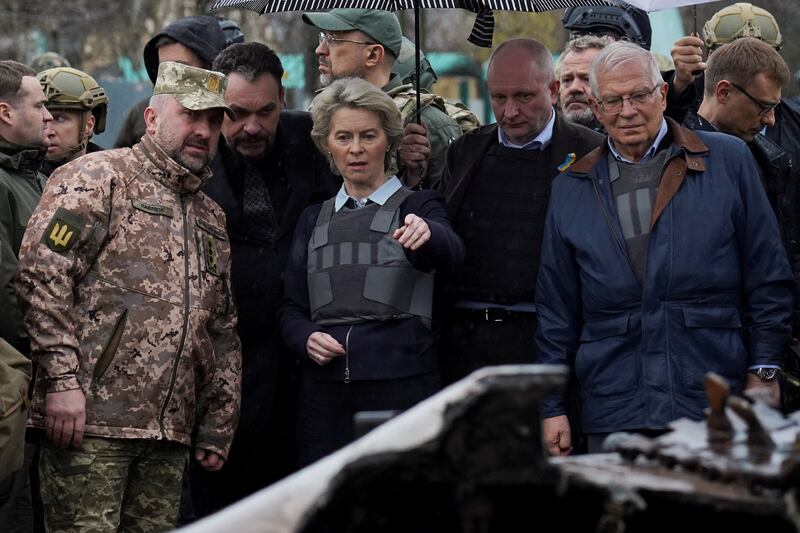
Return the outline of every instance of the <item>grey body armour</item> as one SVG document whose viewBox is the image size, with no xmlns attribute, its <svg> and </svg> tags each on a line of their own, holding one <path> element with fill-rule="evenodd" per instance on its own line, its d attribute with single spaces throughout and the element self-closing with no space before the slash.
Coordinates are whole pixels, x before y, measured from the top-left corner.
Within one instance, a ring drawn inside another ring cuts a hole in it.
<svg viewBox="0 0 800 533">
<path fill-rule="evenodd" d="M 329 199 L 322 206 L 308 246 L 307 273 L 311 319 L 320 325 L 349 324 L 370 321 L 384 321 L 419 316 L 428 327 L 431 319 L 434 276 L 415 269 L 407 259 L 403 247 L 391 236 L 399 226 L 400 205 L 412 192 L 402 187 L 391 196 L 383 206 L 372 203 L 360 209 L 342 209 L 334 214 L 334 199 Z"/>
</svg>

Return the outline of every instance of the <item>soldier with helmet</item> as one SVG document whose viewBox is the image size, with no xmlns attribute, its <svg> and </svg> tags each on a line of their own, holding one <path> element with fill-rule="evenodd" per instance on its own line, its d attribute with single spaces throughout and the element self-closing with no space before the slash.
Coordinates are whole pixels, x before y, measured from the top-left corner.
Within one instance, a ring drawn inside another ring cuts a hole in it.
<svg viewBox="0 0 800 533">
<path fill-rule="evenodd" d="M 54 169 L 84 154 L 99 151 L 100 147 L 90 141 L 93 134 L 100 134 L 105 130 L 108 107 L 108 98 L 104 90 L 93 77 L 86 73 L 70 67 L 57 67 L 40 72 L 37 76 L 47 99 L 46 106 L 54 117 L 49 134 L 50 144 L 42 170 L 48 177 Z"/>
<path fill-rule="evenodd" d="M 649 50 L 651 45 L 652 31 L 648 15 L 644 10 L 625 4 L 621 6 L 583 6 L 571 7 L 566 10 L 562 19 L 563 27 L 570 31 L 569 40 L 573 40 L 584 35 L 606 35 L 611 37 L 615 40 L 627 40 Z"/>
</svg>

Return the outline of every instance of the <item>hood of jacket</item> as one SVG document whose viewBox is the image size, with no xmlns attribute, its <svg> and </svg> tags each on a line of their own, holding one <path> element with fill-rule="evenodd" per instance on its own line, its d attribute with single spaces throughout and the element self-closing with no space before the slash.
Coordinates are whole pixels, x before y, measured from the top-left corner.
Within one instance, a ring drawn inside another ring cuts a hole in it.
<svg viewBox="0 0 800 533">
<path fill-rule="evenodd" d="M 145 66 L 151 81 L 155 84 L 159 65 L 158 52 L 155 44 L 162 37 L 168 37 L 189 48 L 210 66 L 218 53 L 224 49 L 226 45 L 225 36 L 216 18 L 211 16 L 190 16 L 178 20 L 170 24 L 148 41 L 144 48 L 144 58 Z"/>
</svg>

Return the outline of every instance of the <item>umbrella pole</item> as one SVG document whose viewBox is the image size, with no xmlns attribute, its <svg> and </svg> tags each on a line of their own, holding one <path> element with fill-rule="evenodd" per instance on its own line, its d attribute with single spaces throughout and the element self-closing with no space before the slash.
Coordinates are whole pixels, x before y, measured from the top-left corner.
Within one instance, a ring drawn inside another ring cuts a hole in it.
<svg viewBox="0 0 800 533">
<path fill-rule="evenodd" d="M 414 40 L 415 44 L 415 76 L 414 80 L 416 93 L 416 120 L 417 124 L 421 124 L 420 111 L 421 107 L 420 88 L 420 65 L 421 61 L 420 54 L 420 19 L 419 0 L 414 0 L 414 28 L 415 36 Z"/>
</svg>

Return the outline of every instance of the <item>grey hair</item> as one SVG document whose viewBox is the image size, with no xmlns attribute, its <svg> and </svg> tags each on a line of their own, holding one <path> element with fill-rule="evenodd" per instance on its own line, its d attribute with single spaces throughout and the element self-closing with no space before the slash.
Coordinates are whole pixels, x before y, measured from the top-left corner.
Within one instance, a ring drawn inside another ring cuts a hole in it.
<svg viewBox="0 0 800 533">
<path fill-rule="evenodd" d="M 327 159 L 332 171 L 338 174 L 339 172 L 328 150 L 327 140 L 331 127 L 331 120 L 334 113 L 342 108 L 361 109 L 372 112 L 379 117 L 382 128 L 388 139 L 389 147 L 385 157 L 384 169 L 387 174 L 397 172 L 396 153 L 403 135 L 403 124 L 400 112 L 393 99 L 374 85 L 360 78 L 344 78 L 334 81 L 313 99 L 311 112 L 313 123 L 311 136 L 314 143 Z"/>
<path fill-rule="evenodd" d="M 491 70 L 492 64 L 496 57 L 505 52 L 516 49 L 524 51 L 534 63 L 540 72 L 545 77 L 541 81 L 549 85 L 555 80 L 555 72 L 553 67 L 552 54 L 546 46 L 537 40 L 528 38 L 515 38 L 504 42 L 495 49 L 490 57 L 487 72 Z"/>
<path fill-rule="evenodd" d="M 570 53 L 580 53 L 586 50 L 594 49 L 601 50 L 616 41 L 612 37 L 605 35 L 590 35 L 581 36 L 569 41 L 560 55 L 555 65 L 555 69 L 556 77 L 560 78 L 560 73 L 563 62 L 566 56 Z"/>
<path fill-rule="evenodd" d="M 148 105 L 153 108 L 159 111 L 164 110 L 165 102 L 174 97 L 170 94 L 162 93 L 164 94 L 155 94 L 150 97 Z"/>
<path fill-rule="evenodd" d="M 663 78 L 656 62 L 651 53 L 640 46 L 626 41 L 617 41 L 605 47 L 594 58 L 590 67 L 590 85 L 592 94 L 596 99 L 600 98 L 598 82 L 599 75 L 614 69 L 623 63 L 634 60 L 639 62 L 641 66 L 645 66 L 649 69 L 652 83 L 659 86 L 663 83 Z"/>
</svg>

